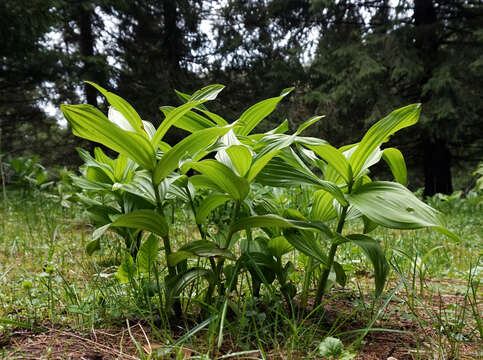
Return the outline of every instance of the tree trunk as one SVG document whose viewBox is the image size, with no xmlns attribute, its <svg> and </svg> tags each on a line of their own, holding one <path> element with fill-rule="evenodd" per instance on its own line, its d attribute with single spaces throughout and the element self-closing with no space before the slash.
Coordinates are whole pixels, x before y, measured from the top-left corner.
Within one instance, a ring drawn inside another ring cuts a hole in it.
<svg viewBox="0 0 483 360">
<path fill-rule="evenodd" d="M 445 141 L 441 139 L 430 140 L 427 136 L 423 144 L 424 164 L 425 185 L 424 196 L 431 196 L 437 193 L 447 194 L 451 194 L 453 191 L 451 175 L 451 153 Z"/>
<path fill-rule="evenodd" d="M 424 196 L 431 196 L 437 193 L 449 194 L 453 192 L 451 173 L 451 155 L 445 139 L 438 137 L 438 128 L 434 126 L 426 129 L 426 131 L 423 136 L 424 172 L 425 182 Z M 419 56 L 424 66 L 424 74 L 420 82 L 420 94 L 422 94 L 422 90 L 432 76 L 432 72 L 437 65 L 439 43 L 438 34 L 438 27 L 439 27 L 434 0 L 415 0 L 415 6 L 414 19 L 416 31 L 415 36 L 415 45 L 419 52 Z M 429 101 L 431 97 L 431 93 L 427 93 L 425 96 L 421 96 L 420 100 L 423 104 Z M 431 136 L 430 130 L 437 136 Z"/>
<path fill-rule="evenodd" d="M 92 26 L 92 15 L 91 11 L 86 9 L 82 2 L 79 6 L 79 20 L 78 20 L 80 32 L 79 41 L 79 46 L 84 65 L 82 72 L 84 78 L 83 80 L 95 81 L 95 69 L 92 60 L 94 56 L 95 41 Z M 84 84 L 84 92 L 86 97 L 87 103 L 97 107 L 97 90 L 89 84 Z"/>
</svg>

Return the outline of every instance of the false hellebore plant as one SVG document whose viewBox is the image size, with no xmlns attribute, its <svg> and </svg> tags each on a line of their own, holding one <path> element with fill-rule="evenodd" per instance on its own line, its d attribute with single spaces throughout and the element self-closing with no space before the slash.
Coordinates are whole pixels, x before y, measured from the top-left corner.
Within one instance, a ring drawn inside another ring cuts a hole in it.
<svg viewBox="0 0 483 360">
<path fill-rule="evenodd" d="M 359 143 L 339 148 L 332 147 L 326 140 L 301 136 L 302 131 L 323 117 L 314 117 L 305 122 L 292 134 L 287 134 L 288 128 L 286 121 L 273 130 L 260 134 L 252 132 L 258 125 L 292 89 L 285 89 L 280 96 L 264 100 L 248 108 L 236 121 L 229 123 L 222 117 L 209 111 L 204 103 L 215 98 L 224 87 L 220 85 L 207 86 L 191 95 L 176 92 L 184 104 L 177 107 L 161 107 L 166 118 L 157 129 L 143 120 L 124 99 L 92 83 L 106 97 L 111 106 L 108 117 L 91 105 L 62 105 L 62 111 L 75 135 L 101 144 L 119 153 L 116 159 L 109 158 L 98 148 L 94 158 L 82 150 L 78 150 L 85 162 L 84 176 L 74 178 L 77 185 L 100 196 L 94 199 L 83 197 L 98 228 L 88 249 L 91 253 L 100 247 L 99 238 L 109 228 L 122 235 L 129 250 L 117 273 L 120 280 L 159 298 L 160 310 L 169 316 L 173 310 L 181 316 L 180 296 L 188 285 L 203 279 L 209 284 L 204 291 L 205 303 L 222 303 L 219 321 L 222 329 L 231 292 L 237 289 L 239 274 L 246 271 L 251 275 L 252 292 L 257 297 L 262 284 L 270 285 L 276 280 L 285 299 L 290 305 L 298 290 L 288 275 L 295 270 L 291 262 L 284 263 L 283 255 L 297 250 L 310 258 L 301 299 L 306 299 L 313 269 L 321 268 L 315 304 L 319 304 L 323 295 L 335 281 L 343 285 L 347 279 L 343 266 L 335 260 L 338 246 L 358 245 L 373 264 L 377 295 L 383 290 L 388 268 L 384 252 L 377 240 L 367 235 L 377 226 L 400 229 L 434 228 L 451 237 L 455 236 L 444 228 L 441 214 L 419 200 L 406 188 L 406 167 L 402 154 L 395 148 L 380 148 L 395 132 L 417 122 L 421 105 L 410 105 L 395 111 L 372 126 Z M 309 217 L 305 217 L 296 209 L 281 209 L 260 198 L 253 183 L 278 187 L 288 187 L 298 184 L 305 185 L 314 195 Z M 168 214 L 176 202 L 185 203 L 192 211 L 200 238 L 187 240 L 175 249 L 170 237 L 172 233 Z M 371 181 L 368 169 L 381 159 L 387 162 L 397 182 Z M 187 131 L 189 135 L 172 147 L 162 140 L 172 125 Z M 361 217 L 365 225 L 363 234 L 343 233 L 345 222 Z M 229 211 L 229 221 L 213 226 L 212 215 L 222 207 Z M 159 277 L 161 263 L 167 266 L 167 275 L 162 282 Z M 189 169 L 195 170 L 195 175 L 187 176 Z M 164 250 L 164 256 L 159 256 L 159 250 Z M 314 175 L 314 168 L 321 176 Z"/>
</svg>

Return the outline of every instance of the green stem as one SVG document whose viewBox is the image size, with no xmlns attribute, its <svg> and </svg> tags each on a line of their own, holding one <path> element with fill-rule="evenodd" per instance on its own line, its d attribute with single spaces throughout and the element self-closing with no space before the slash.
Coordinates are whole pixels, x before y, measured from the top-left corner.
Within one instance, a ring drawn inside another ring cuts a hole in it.
<svg viewBox="0 0 483 360">
<path fill-rule="evenodd" d="M 202 240 L 205 240 L 206 238 L 206 234 L 203 230 L 201 225 L 197 220 L 197 216 L 196 209 L 194 205 L 193 199 L 189 190 L 188 186 L 186 186 L 186 190 L 188 195 L 190 206 L 192 210 L 195 220 L 197 227 L 201 236 Z"/>
<path fill-rule="evenodd" d="M 331 269 L 333 265 L 336 252 L 338 246 L 338 242 L 333 242 L 329 251 L 328 262 L 327 266 L 324 270 L 321 276 L 318 287 L 316 297 L 314 303 L 314 307 L 317 307 L 320 303 L 325 292 L 327 285 L 328 278 L 330 274 Z M 336 232 L 340 234 L 342 231 L 347 213 L 348 206 L 344 206 L 338 223 Z"/>
<path fill-rule="evenodd" d="M 226 241 L 224 245 L 224 249 L 227 249 L 229 246 L 234 233 L 231 229 L 232 226 L 235 222 L 238 217 L 240 209 L 241 203 L 240 199 L 239 201 L 238 199 L 233 207 L 233 209 L 230 222 L 230 229 Z M 222 257 L 218 262 L 215 274 L 218 281 L 219 294 L 224 294 L 224 286 L 220 278 L 223 268 L 224 264 L 224 260 Z"/>
<path fill-rule="evenodd" d="M 172 252 L 172 251 L 170 243 L 169 233 L 162 237 L 163 241 L 166 260 L 167 262 L 168 257 Z M 158 212 L 162 214 L 161 204 L 161 200 L 159 194 L 158 188 L 159 184 L 156 184 L 153 177 L 152 181 L 156 198 L 156 208 Z M 176 269 L 175 267 L 169 266 L 169 263 L 168 266 L 168 272 L 170 276 L 174 276 L 177 274 Z"/>
</svg>

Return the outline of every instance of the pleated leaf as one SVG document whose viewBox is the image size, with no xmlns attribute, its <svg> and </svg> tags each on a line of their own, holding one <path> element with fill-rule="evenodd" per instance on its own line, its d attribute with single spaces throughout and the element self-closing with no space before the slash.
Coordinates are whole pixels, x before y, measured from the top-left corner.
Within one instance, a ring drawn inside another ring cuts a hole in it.
<svg viewBox="0 0 483 360">
<path fill-rule="evenodd" d="M 379 242 L 366 235 L 358 234 L 352 234 L 345 237 L 350 240 L 350 242 L 360 247 L 361 249 L 373 265 L 375 278 L 375 287 L 377 296 L 381 294 L 385 284 L 386 279 L 388 274 L 389 268 L 384 252 L 380 246 Z"/>
<path fill-rule="evenodd" d="M 383 160 L 387 163 L 396 181 L 405 187 L 407 183 L 407 171 L 406 164 L 404 158 L 402 154 L 398 149 L 394 148 L 387 148 L 383 150 L 382 156 Z"/>
<path fill-rule="evenodd" d="M 191 167 L 207 177 L 221 189 L 230 195 L 233 199 L 240 200 L 244 199 L 247 195 L 249 190 L 249 185 L 245 178 L 240 177 L 233 172 L 229 167 L 215 160 L 209 159 L 196 163 L 192 163 Z"/>
<path fill-rule="evenodd" d="M 237 122 L 237 125 L 234 130 L 236 134 L 246 136 L 264 119 L 271 114 L 279 102 L 294 89 L 292 87 L 287 89 L 283 90 L 280 96 L 264 100 L 252 106 L 243 113 Z"/>
<path fill-rule="evenodd" d="M 154 149 L 147 138 L 139 133 L 126 131 L 111 123 L 104 114 L 94 107 L 89 105 L 61 105 L 61 109 L 64 116 L 71 126 L 74 135 L 96 142 L 100 143 L 119 153 L 127 156 L 143 167 L 150 170 L 154 169 L 155 157 Z"/>
<path fill-rule="evenodd" d="M 166 152 L 158 163 L 155 169 L 153 178 L 155 184 L 158 184 L 179 166 L 180 161 L 184 158 L 191 157 L 195 154 L 205 149 L 215 141 L 219 137 L 227 133 L 232 128 L 228 126 L 229 127 L 214 127 L 198 131 L 186 137 Z"/>
<path fill-rule="evenodd" d="M 137 210 L 119 217 L 110 225 L 112 226 L 123 227 L 138 229 L 151 232 L 160 236 L 166 236 L 169 229 L 165 217 L 153 210 Z"/>
<path fill-rule="evenodd" d="M 455 235 L 445 228 L 443 218 L 441 213 L 427 205 L 416 197 L 415 195 L 403 186 L 395 182 L 379 181 L 365 184 L 357 188 L 355 192 L 346 196 L 347 200 L 363 214 L 376 223 L 385 227 L 397 229 L 416 229 L 426 227 L 432 227 L 454 239 L 458 239 Z"/>
<path fill-rule="evenodd" d="M 421 109 L 421 104 L 412 104 L 394 111 L 390 114 L 376 123 L 368 130 L 350 158 L 350 162 L 355 177 L 358 176 L 369 156 L 379 147 L 385 142 L 396 132 L 406 127 L 413 125 L 418 121 Z"/>
<path fill-rule="evenodd" d="M 215 194 L 211 194 L 204 199 L 203 199 L 201 204 L 196 210 L 196 223 L 201 224 L 215 208 L 222 205 L 231 199 L 231 197 L 227 195 L 223 194 L 219 194 L 213 193 Z"/>
</svg>

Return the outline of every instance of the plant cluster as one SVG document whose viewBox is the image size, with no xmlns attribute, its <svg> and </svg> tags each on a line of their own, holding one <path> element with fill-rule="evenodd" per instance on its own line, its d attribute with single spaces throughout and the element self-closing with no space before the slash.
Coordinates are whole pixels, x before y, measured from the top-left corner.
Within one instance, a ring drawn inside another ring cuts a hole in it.
<svg viewBox="0 0 483 360">
<path fill-rule="evenodd" d="M 62 111 L 75 135 L 101 144 L 118 153 L 116 158 L 109 157 L 98 147 L 92 155 L 82 149 L 77 150 L 85 163 L 81 176 L 72 176 L 73 184 L 85 190 L 76 197 L 86 204 L 92 220 L 97 226 L 87 250 L 90 254 L 100 248 L 106 231 L 117 233 L 124 241 L 126 252 L 117 273 L 120 282 L 144 304 L 157 309 L 161 320 L 168 322 L 183 318 L 190 307 L 197 306 L 206 323 L 217 322 L 221 333 L 227 313 L 242 314 L 234 299 L 246 295 L 245 284 L 254 300 L 259 298 L 263 287 L 282 296 L 290 314 L 296 303 L 306 308 L 313 283 L 317 284 L 313 308 L 320 307 L 324 295 L 335 284 L 346 285 L 348 268 L 337 260 L 337 250 L 341 247 L 352 246 L 359 247 L 373 266 L 376 296 L 383 291 L 389 268 L 383 248 L 370 234 L 377 226 L 401 230 L 431 227 L 452 238 L 457 238 L 444 225 L 442 214 L 421 201 L 405 187 L 407 175 L 404 159 L 400 151 L 392 147 L 380 148 L 394 133 L 418 122 L 420 104 L 409 105 L 394 111 L 372 126 L 358 143 L 336 148 L 326 140 L 302 136 L 302 132 L 324 117 L 311 117 L 290 135 L 287 121 L 265 134 L 254 132 L 258 124 L 273 112 L 277 105 L 293 89 L 286 89 L 278 96 L 261 101 L 244 111 L 236 121 L 230 122 L 209 110 L 205 103 L 216 98 L 223 85 L 206 86 L 192 95 L 176 92 L 183 104 L 177 107 L 162 106 L 165 119 L 156 130 L 151 123 L 142 120 L 132 106 L 120 97 L 92 83 L 103 94 L 111 106 L 107 116 L 91 105 L 62 105 Z M 277 196 L 277 189 L 298 186 L 303 186 L 304 208 L 281 207 L 273 198 Z M 189 229 L 190 236 L 181 243 L 173 241 L 176 210 L 181 207 L 189 210 L 195 225 Z M 396 181 L 374 181 L 369 175 L 369 168 L 383 159 L 388 165 Z M 172 125 L 191 133 L 172 147 L 163 140 Z M 297 252 L 306 258 L 303 269 L 297 269 L 286 254 Z M 361 233 L 346 229 L 345 224 L 361 220 L 364 228 Z M 300 290 L 292 280 L 294 273 L 303 273 L 304 281 Z"/>
</svg>

